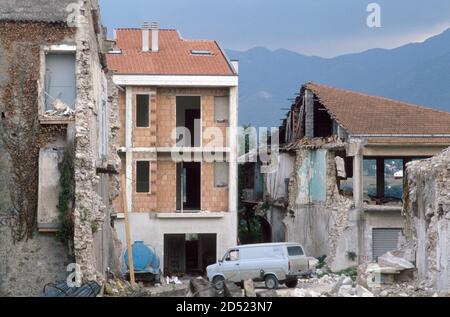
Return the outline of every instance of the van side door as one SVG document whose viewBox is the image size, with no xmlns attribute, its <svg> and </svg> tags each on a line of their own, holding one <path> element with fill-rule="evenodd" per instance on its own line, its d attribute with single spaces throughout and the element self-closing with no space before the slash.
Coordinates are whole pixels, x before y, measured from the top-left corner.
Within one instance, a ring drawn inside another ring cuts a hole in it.
<svg viewBox="0 0 450 317">
<path fill-rule="evenodd" d="M 239 282 L 241 281 L 240 276 L 240 265 L 239 250 L 237 249 L 233 249 L 228 251 L 224 258 L 224 259 L 220 265 L 222 274 L 225 276 L 225 279 L 234 282 Z"/>
</svg>

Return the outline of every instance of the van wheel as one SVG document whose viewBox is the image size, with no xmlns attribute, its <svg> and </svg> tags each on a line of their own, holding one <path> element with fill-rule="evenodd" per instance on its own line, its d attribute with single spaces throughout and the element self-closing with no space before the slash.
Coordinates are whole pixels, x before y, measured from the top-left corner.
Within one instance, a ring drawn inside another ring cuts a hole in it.
<svg viewBox="0 0 450 317">
<path fill-rule="evenodd" d="M 285 282 L 285 285 L 289 288 L 295 288 L 297 286 L 298 282 L 298 280 L 296 279 L 291 279 L 293 280 L 289 280 Z"/>
<path fill-rule="evenodd" d="M 215 276 L 217 277 L 214 277 L 212 282 L 216 290 L 220 290 L 224 289 L 224 285 L 225 285 L 224 281 L 224 277 L 220 276 Z"/>
<path fill-rule="evenodd" d="M 277 288 L 279 283 L 277 277 L 273 275 L 267 275 L 265 278 L 265 284 L 266 288 L 271 289 L 275 289 Z"/>
</svg>

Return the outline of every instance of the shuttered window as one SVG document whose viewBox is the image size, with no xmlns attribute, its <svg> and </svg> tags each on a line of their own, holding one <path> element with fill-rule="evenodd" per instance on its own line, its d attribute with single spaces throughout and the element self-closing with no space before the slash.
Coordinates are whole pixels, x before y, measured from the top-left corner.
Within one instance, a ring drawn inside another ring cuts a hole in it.
<svg viewBox="0 0 450 317">
<path fill-rule="evenodd" d="M 219 123 L 223 123 L 228 122 L 229 118 L 229 97 L 215 97 L 214 100 L 214 111 L 215 121 Z"/>
<path fill-rule="evenodd" d="M 228 163 L 224 162 L 215 162 L 214 165 L 214 186 L 217 187 L 221 188 L 229 186 L 228 185 L 228 177 L 229 167 Z"/>
<path fill-rule="evenodd" d="M 141 193 L 146 193 L 150 192 L 150 162 L 148 161 L 137 161 L 136 164 L 136 192 Z"/>
<path fill-rule="evenodd" d="M 374 228 L 372 231 L 372 246 L 373 260 L 374 260 L 388 252 L 396 250 L 398 245 L 399 238 L 400 232 L 401 234 L 401 229 L 397 228 Z"/>
</svg>

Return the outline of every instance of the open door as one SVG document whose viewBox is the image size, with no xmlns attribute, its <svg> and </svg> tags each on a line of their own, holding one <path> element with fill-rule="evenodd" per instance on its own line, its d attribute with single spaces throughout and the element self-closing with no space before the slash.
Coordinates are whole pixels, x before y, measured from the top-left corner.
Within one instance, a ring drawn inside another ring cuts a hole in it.
<svg viewBox="0 0 450 317">
<path fill-rule="evenodd" d="M 183 212 L 186 211 L 201 211 L 201 163 L 197 162 L 183 162 L 177 164 L 177 211 Z"/>
</svg>

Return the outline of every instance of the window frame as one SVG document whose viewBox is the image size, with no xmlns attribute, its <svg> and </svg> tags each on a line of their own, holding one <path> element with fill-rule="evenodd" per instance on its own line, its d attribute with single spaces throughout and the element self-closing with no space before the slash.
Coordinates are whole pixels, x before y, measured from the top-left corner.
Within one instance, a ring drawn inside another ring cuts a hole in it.
<svg viewBox="0 0 450 317">
<path fill-rule="evenodd" d="M 147 129 L 151 127 L 151 95 L 147 93 L 136 93 L 135 96 L 135 108 L 134 125 L 136 129 Z M 146 96 L 148 99 L 148 105 L 147 103 L 148 110 L 147 115 L 148 113 L 148 122 L 147 126 L 138 126 L 138 119 L 137 121 L 138 113 L 138 97 L 141 96 Z"/>
<path fill-rule="evenodd" d="M 77 48 L 75 44 L 58 44 L 54 45 L 42 45 L 40 48 L 40 65 L 41 63 L 40 74 L 38 84 L 38 115 L 45 115 L 46 111 L 45 92 L 45 85 L 46 73 L 47 65 L 46 58 L 48 54 L 60 54 L 69 53 L 75 55 L 75 72 L 76 74 L 77 64 L 76 60 L 77 56 Z M 77 92 L 78 85 L 78 81 L 75 75 L 75 101 L 74 110 L 76 110 L 76 102 L 78 98 L 78 90 Z"/>
<path fill-rule="evenodd" d="M 230 120 L 230 97 L 228 96 L 214 96 L 214 122 L 217 124 L 229 124 Z M 226 106 L 227 104 L 227 112 L 226 110 L 227 116 L 227 118 L 223 120 L 218 120 L 216 116 L 217 111 L 216 110 L 217 105 L 216 100 L 220 98 L 228 99 L 227 100 Z"/>
<path fill-rule="evenodd" d="M 213 162 L 213 174 L 214 172 L 213 178 L 213 182 L 214 188 L 219 189 L 225 189 L 229 187 L 229 178 L 230 164 L 227 162 Z M 227 168 L 226 172 L 227 178 L 227 180 L 226 185 L 220 186 L 219 187 L 216 183 L 216 166 L 220 165 L 218 164 L 225 164 Z"/>
<path fill-rule="evenodd" d="M 150 160 L 146 159 L 139 159 L 135 160 L 135 181 L 134 192 L 137 194 L 151 194 L 152 192 L 152 185 L 151 183 L 152 173 L 151 169 L 152 163 Z M 138 191 L 138 163 L 142 163 L 140 162 L 147 162 L 148 164 L 149 172 L 148 187 L 148 191 Z"/>
</svg>

